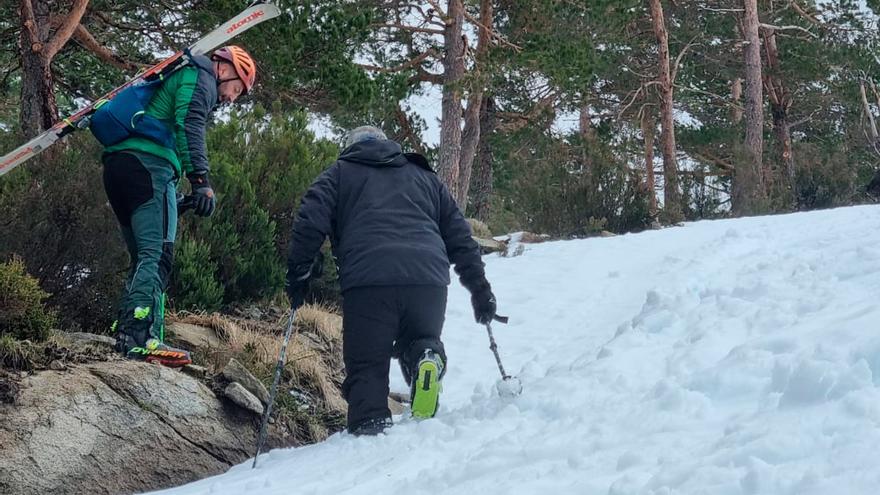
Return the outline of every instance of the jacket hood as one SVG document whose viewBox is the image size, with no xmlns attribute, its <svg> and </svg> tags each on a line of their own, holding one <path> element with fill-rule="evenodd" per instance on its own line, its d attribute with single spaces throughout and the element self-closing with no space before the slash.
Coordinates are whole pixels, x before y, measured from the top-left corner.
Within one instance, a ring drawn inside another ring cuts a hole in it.
<svg viewBox="0 0 880 495">
<path fill-rule="evenodd" d="M 358 142 L 343 150 L 339 158 L 341 160 L 374 167 L 399 167 L 404 165 L 408 162 L 403 155 L 402 150 L 399 144 L 391 140 L 386 140 L 375 139 Z"/>
<path fill-rule="evenodd" d="M 202 55 L 192 55 L 190 58 L 190 63 L 195 67 L 201 70 L 203 70 L 211 74 L 216 78 L 216 74 L 214 72 L 213 64 L 209 57 Z"/>
</svg>

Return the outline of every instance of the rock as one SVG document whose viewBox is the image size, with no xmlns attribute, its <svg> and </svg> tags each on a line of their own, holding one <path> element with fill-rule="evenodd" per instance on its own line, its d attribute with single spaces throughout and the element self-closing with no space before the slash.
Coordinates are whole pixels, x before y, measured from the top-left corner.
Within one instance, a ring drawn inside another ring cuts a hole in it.
<svg viewBox="0 0 880 495">
<path fill-rule="evenodd" d="M 390 411 L 392 415 L 399 415 L 404 413 L 406 409 L 404 405 L 393 398 L 389 394 L 388 401 L 388 406 Z"/>
<path fill-rule="evenodd" d="M 57 360 L 52 360 L 48 366 L 50 370 L 58 371 L 62 371 L 68 368 L 61 361 Z"/>
<path fill-rule="evenodd" d="M 611 232 L 603 230 L 599 234 L 600 237 L 608 238 L 609 237 L 615 237 L 618 235 Z"/>
<path fill-rule="evenodd" d="M 120 360 L 71 366 L 66 373 L 40 372 L 20 379 L 13 404 L 0 403 L 0 493 L 21 495 L 54 494 L 61 495 L 87 493 L 100 494 L 138 493 L 172 487 L 221 473 L 249 458 L 253 452 L 256 426 L 252 416 L 228 407 L 206 386 L 185 374 L 160 366 L 150 366 L 134 361 Z"/>
<path fill-rule="evenodd" d="M 178 322 L 171 322 L 166 326 L 170 339 L 175 343 L 189 350 L 193 350 L 206 347 L 215 348 L 220 347 L 222 343 L 216 332 L 212 329 L 196 325 Z"/>
<path fill-rule="evenodd" d="M 263 316 L 263 312 L 256 306 L 251 306 L 241 310 L 240 313 L 242 317 L 253 320 L 262 320 Z"/>
<path fill-rule="evenodd" d="M 497 241 L 493 239 L 486 239 L 474 237 L 474 239 L 480 247 L 482 254 L 487 254 L 496 252 L 500 252 L 502 253 L 506 251 L 506 246 L 504 243 Z"/>
<path fill-rule="evenodd" d="M 195 365 L 190 364 L 183 367 L 182 371 L 192 377 L 198 379 L 204 379 L 207 375 L 207 368 L 201 366 Z"/>
<path fill-rule="evenodd" d="M 547 242 L 550 238 L 550 236 L 545 234 L 537 234 L 530 232 L 522 232 L 519 239 L 519 242 L 527 244 L 533 244 Z"/>
<path fill-rule="evenodd" d="M 231 382 L 239 383 L 241 385 L 261 402 L 268 405 L 269 397 L 269 393 L 265 386 L 249 371 L 237 360 L 233 358 L 229 362 L 224 368 L 222 372 L 222 376 Z"/>
<path fill-rule="evenodd" d="M 390 392 L 389 395 L 390 398 L 402 404 L 410 404 L 410 398 L 409 393 Z"/>
<path fill-rule="evenodd" d="M 467 221 L 470 224 L 473 237 L 486 238 L 492 238 L 492 234 L 491 231 L 485 223 L 479 220 L 472 218 L 468 218 Z"/>
<path fill-rule="evenodd" d="M 264 413 L 264 407 L 260 400 L 246 389 L 240 384 L 236 382 L 231 382 L 224 390 L 224 395 L 238 405 L 245 409 L 260 415 Z"/>
<path fill-rule="evenodd" d="M 68 333 L 67 332 L 60 334 L 74 342 L 92 344 L 109 346 L 111 348 L 115 346 L 115 338 L 106 336 L 83 332 L 72 332 Z"/>
</svg>

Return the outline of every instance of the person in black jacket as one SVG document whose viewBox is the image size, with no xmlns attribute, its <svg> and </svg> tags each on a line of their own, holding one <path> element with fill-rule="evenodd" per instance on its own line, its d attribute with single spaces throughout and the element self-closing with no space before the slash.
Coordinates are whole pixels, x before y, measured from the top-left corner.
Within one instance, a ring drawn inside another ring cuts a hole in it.
<svg viewBox="0 0 880 495">
<path fill-rule="evenodd" d="M 350 131 L 339 159 L 316 179 L 302 199 L 293 228 L 288 258 L 287 293 L 294 310 L 303 304 L 313 262 L 326 237 L 330 237 L 337 264 L 343 298 L 343 350 L 346 375 L 342 392 L 348 403 L 348 431 L 354 434 L 378 434 L 392 424 L 387 403 L 390 359 L 397 357 L 407 383 L 411 385 L 412 415 L 419 418 L 431 417 L 436 413 L 442 377 L 448 361 L 440 338 L 445 312 L 450 263 L 454 264 L 462 284 L 470 291 L 476 321 L 487 324 L 495 316 L 496 302 L 484 272 L 479 247 L 471 236 L 471 229 L 451 195 L 422 155 L 402 152 L 400 145 L 390 140 L 377 128 L 365 126 Z"/>
</svg>

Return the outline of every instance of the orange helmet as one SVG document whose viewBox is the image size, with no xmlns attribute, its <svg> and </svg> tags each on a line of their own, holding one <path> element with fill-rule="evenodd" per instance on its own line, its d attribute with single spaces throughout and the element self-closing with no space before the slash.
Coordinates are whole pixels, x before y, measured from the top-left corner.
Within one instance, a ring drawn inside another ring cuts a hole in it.
<svg viewBox="0 0 880 495">
<path fill-rule="evenodd" d="M 256 76 L 256 65 L 252 57 L 241 47 L 234 45 L 228 45 L 213 52 L 212 58 L 226 61 L 232 64 L 239 78 L 243 83 L 245 87 L 245 92 L 249 92 L 255 84 Z"/>
</svg>

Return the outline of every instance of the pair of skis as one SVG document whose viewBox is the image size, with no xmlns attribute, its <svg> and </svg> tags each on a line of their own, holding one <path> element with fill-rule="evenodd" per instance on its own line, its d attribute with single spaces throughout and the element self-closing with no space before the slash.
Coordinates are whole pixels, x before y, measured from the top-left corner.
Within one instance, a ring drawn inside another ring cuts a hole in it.
<svg viewBox="0 0 880 495">
<path fill-rule="evenodd" d="M 181 67 L 187 64 L 191 55 L 205 54 L 225 44 L 233 38 L 262 22 L 280 16 L 280 11 L 276 6 L 266 3 L 258 3 L 249 7 L 188 47 L 146 70 L 124 84 L 116 88 L 95 102 L 86 106 L 73 115 L 60 121 L 50 128 L 14 150 L 0 157 L 0 177 L 16 167 L 45 150 L 67 135 L 79 129 L 88 128 L 89 118 L 96 110 L 96 103 L 106 100 L 110 100 L 121 91 L 131 86 L 166 76 Z"/>
</svg>

